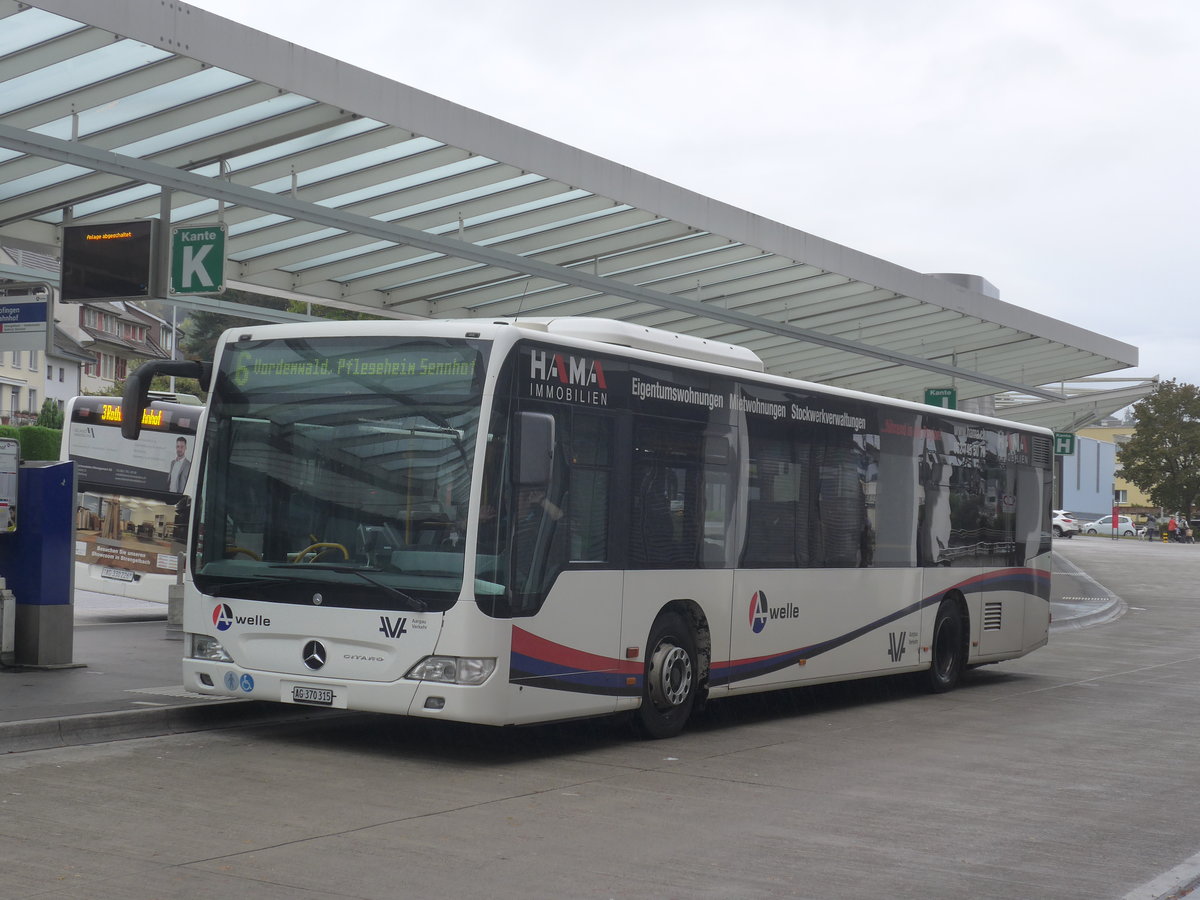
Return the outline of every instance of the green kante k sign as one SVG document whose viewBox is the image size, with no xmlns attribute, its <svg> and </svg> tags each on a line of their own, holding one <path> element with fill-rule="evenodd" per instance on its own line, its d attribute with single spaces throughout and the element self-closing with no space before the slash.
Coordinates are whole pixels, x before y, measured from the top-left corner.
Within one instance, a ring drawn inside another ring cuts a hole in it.
<svg viewBox="0 0 1200 900">
<path fill-rule="evenodd" d="M 931 405 L 940 407 L 946 409 L 956 409 L 956 400 L 957 392 L 955 388 L 925 388 L 925 403 Z"/>
<path fill-rule="evenodd" d="M 176 227 L 172 229 L 169 293 L 173 295 L 185 294 L 190 295 L 220 294 L 224 289 L 225 243 L 226 233 L 224 224 L 202 226 Z"/>
<path fill-rule="evenodd" d="M 1076 446 L 1076 435 L 1073 433 L 1068 433 L 1054 432 L 1054 450 L 1055 454 L 1061 456 L 1074 455 Z"/>
</svg>

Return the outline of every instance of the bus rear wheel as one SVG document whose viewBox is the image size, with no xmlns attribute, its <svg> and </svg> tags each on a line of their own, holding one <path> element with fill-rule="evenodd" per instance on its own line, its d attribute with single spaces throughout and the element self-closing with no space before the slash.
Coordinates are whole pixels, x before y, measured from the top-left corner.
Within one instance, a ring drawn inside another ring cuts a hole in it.
<svg viewBox="0 0 1200 900">
<path fill-rule="evenodd" d="M 650 632 L 644 678 L 642 704 L 635 714 L 635 725 L 643 736 L 653 739 L 672 737 L 680 733 L 686 724 L 695 705 L 698 689 L 698 672 L 695 639 L 684 617 L 674 612 L 660 615 Z"/>
<path fill-rule="evenodd" d="M 966 666 L 967 646 L 966 620 L 960 603 L 952 598 L 946 598 L 940 603 L 934 624 L 931 648 L 931 664 L 928 673 L 928 687 L 931 692 L 940 693 L 953 689 L 958 683 Z"/>
</svg>

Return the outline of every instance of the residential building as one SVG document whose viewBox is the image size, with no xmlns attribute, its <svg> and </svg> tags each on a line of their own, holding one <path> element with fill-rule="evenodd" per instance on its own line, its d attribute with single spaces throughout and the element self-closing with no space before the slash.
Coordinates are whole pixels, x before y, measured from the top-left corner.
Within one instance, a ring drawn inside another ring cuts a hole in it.
<svg viewBox="0 0 1200 900">
<path fill-rule="evenodd" d="M 45 395 L 43 365 L 45 352 L 34 350 L 0 351 L 0 424 L 19 425 L 33 424 Z"/>
<path fill-rule="evenodd" d="M 81 392 L 99 392 L 109 389 L 114 382 L 124 380 L 135 365 L 151 358 L 171 358 L 174 346 L 172 326 L 161 318 L 129 302 L 114 301 L 76 305 L 60 303 L 56 310 L 64 331 L 86 349 L 92 360 L 84 366 L 81 381 Z"/>
<path fill-rule="evenodd" d="M 45 396 L 55 401 L 59 408 L 63 409 L 68 401 L 81 393 L 81 377 L 83 367 L 94 360 L 94 356 L 56 324 L 54 339 L 54 354 L 47 356 L 45 376 Z"/>
</svg>

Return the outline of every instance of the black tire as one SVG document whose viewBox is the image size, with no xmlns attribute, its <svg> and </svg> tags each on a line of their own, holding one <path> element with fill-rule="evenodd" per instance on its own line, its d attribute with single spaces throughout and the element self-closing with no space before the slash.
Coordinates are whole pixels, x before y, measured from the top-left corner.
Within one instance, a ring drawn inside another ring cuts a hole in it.
<svg viewBox="0 0 1200 900">
<path fill-rule="evenodd" d="M 927 674 L 928 688 L 933 694 L 946 692 L 957 686 L 966 667 L 968 648 L 966 620 L 960 604 L 954 599 L 944 599 L 939 606 L 934 625 L 931 649 L 931 664 Z"/>
<path fill-rule="evenodd" d="M 695 706 L 699 687 L 695 639 L 684 617 L 669 611 L 659 616 L 651 630 L 647 646 L 642 702 L 634 717 L 635 726 L 642 736 L 652 739 L 660 739 L 676 736 L 683 730 Z"/>
<path fill-rule="evenodd" d="M 1057 525 L 1052 526 L 1053 533 L 1055 537 L 1060 538 L 1063 536 L 1063 531 L 1061 527 Z"/>
</svg>

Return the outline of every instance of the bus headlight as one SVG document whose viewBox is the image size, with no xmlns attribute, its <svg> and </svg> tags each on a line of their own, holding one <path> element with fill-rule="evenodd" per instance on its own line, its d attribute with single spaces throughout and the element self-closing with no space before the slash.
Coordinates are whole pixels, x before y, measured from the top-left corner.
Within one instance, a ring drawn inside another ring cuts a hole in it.
<svg viewBox="0 0 1200 900">
<path fill-rule="evenodd" d="M 218 640 L 210 636 L 199 634 L 191 634 L 191 643 L 190 658 L 218 662 L 233 662 L 232 658 Z"/>
<path fill-rule="evenodd" d="M 406 674 L 405 678 L 443 683 L 469 685 L 480 685 L 490 677 L 496 666 L 496 658 L 473 658 L 438 656 L 432 656 L 421 660 Z"/>
</svg>

